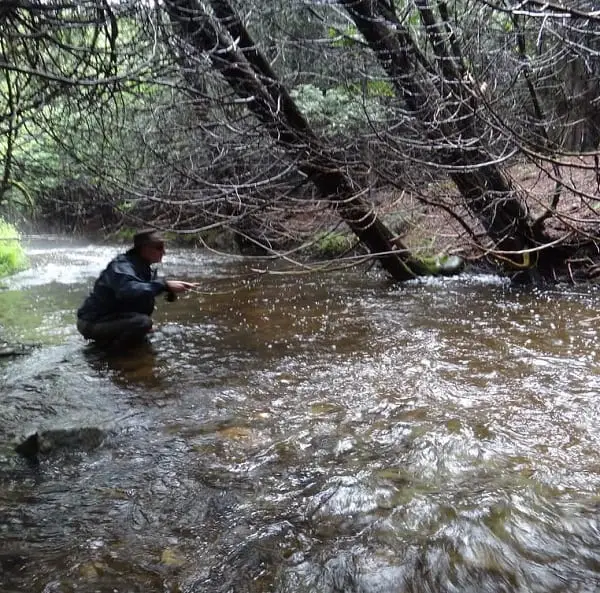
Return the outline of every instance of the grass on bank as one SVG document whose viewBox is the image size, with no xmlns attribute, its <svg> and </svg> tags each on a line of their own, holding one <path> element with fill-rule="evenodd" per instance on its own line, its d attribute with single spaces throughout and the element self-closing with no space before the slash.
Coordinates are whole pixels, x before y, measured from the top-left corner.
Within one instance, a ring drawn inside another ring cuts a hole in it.
<svg viewBox="0 0 600 593">
<path fill-rule="evenodd" d="M 20 236 L 16 228 L 11 224 L 0 218 L 0 278 L 11 275 L 26 268 L 28 264 L 26 255 L 21 245 Z"/>
</svg>

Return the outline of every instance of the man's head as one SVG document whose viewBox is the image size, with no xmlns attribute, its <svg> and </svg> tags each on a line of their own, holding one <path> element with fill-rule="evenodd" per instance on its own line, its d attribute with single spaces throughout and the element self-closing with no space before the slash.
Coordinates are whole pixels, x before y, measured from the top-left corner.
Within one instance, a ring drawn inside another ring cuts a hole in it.
<svg viewBox="0 0 600 593">
<path fill-rule="evenodd" d="M 134 250 L 140 257 L 150 264 L 159 263 L 162 259 L 165 249 L 165 241 L 162 235 L 158 231 L 151 229 L 138 232 L 134 236 Z"/>
</svg>

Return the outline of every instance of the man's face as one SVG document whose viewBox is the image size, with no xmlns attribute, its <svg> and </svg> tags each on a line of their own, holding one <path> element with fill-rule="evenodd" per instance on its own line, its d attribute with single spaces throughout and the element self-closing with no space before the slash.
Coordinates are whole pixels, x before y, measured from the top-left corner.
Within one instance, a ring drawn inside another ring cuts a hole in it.
<svg viewBox="0 0 600 593">
<path fill-rule="evenodd" d="M 141 257 L 150 264 L 159 263 L 162 259 L 165 251 L 165 247 L 164 243 L 160 242 L 154 243 L 149 243 L 145 245 L 141 248 L 140 253 Z"/>
</svg>

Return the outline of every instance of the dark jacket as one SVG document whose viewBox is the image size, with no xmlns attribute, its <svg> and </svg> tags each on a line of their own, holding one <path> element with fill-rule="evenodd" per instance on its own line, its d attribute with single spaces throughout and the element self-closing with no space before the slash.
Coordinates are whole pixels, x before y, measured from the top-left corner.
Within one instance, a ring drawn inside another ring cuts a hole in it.
<svg viewBox="0 0 600 593">
<path fill-rule="evenodd" d="M 166 290 L 165 280 L 156 278 L 156 272 L 152 270 L 149 264 L 139 257 L 133 249 L 118 256 L 111 261 L 95 282 L 93 289 L 77 312 L 77 318 L 91 322 L 118 317 L 122 313 L 141 313 L 147 315 L 151 315 L 154 309 L 156 296 Z"/>
</svg>

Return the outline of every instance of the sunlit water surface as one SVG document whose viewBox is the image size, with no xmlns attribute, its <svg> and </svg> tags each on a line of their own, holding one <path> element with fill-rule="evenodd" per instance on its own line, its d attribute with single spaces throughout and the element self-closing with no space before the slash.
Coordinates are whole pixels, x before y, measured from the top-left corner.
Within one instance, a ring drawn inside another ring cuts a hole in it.
<svg viewBox="0 0 600 593">
<path fill-rule="evenodd" d="M 27 356 L 0 360 L 0 590 L 4 593 L 170 592 L 263 593 L 587 592 L 600 590 L 600 459 L 598 295 L 595 287 L 516 288 L 493 276 L 461 277 L 391 286 L 379 276 L 350 273 L 325 276 L 252 274 L 264 264 L 223 258 L 203 252 L 170 250 L 161 271 L 200 282 L 201 290 L 169 304 L 159 298 L 151 344 L 124 355 L 97 353 L 74 330 L 74 313 L 98 273 L 119 248 L 48 240 L 28 245 L 32 269 L 4 281 L 0 296 L 0 325 L 11 340 L 42 344 Z M 52 450 L 33 468 L 14 454 L 13 445 L 31 432 L 89 426 L 107 431 L 102 446 Z"/>
</svg>

